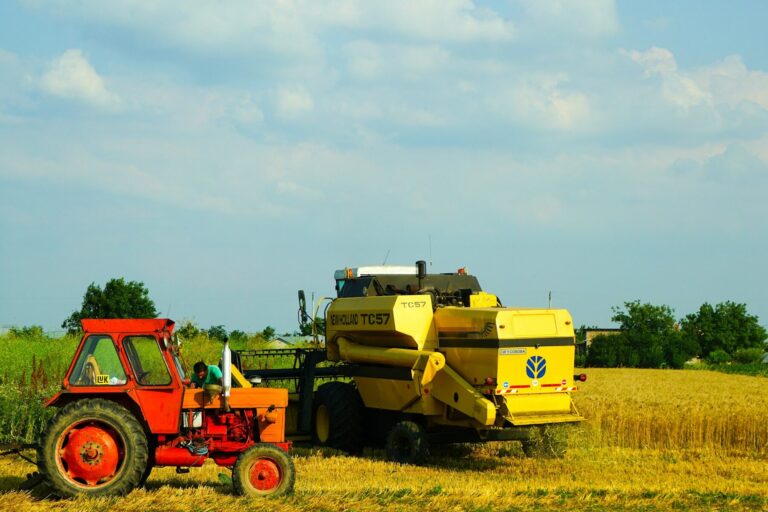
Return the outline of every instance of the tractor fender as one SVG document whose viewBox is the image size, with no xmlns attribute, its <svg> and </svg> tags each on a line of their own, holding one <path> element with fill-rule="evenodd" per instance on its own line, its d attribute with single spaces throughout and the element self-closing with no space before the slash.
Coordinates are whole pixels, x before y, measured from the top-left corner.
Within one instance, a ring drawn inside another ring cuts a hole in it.
<svg viewBox="0 0 768 512">
<path fill-rule="evenodd" d="M 133 416 L 137 419 L 149 437 L 150 429 L 141 412 L 140 406 L 135 397 L 130 393 L 123 391 L 108 393 L 70 392 L 72 391 L 62 390 L 57 393 L 50 399 L 46 402 L 45 407 L 54 407 L 61 408 L 72 402 L 83 399 L 92 398 L 98 398 L 112 401 L 124 407 L 133 414 Z"/>
</svg>

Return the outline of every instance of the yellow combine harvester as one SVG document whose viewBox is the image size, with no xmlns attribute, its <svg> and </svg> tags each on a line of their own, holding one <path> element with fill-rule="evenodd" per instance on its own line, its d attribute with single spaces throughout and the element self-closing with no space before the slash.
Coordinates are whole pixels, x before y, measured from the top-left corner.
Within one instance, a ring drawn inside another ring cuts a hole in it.
<svg viewBox="0 0 768 512">
<path fill-rule="evenodd" d="M 298 351 L 293 370 L 247 369 L 244 374 L 274 380 L 295 378 L 298 385 L 294 398 L 294 433 L 311 435 L 316 443 L 356 452 L 364 445 L 385 439 L 388 457 L 396 461 L 419 463 L 426 459 L 429 443 L 520 439 L 527 453 L 537 450 L 557 455 L 564 449 L 547 425 L 583 421 L 570 398 L 577 380 L 585 380 L 585 375 L 574 376 L 574 331 L 571 316 L 565 309 L 504 308 L 496 296 L 482 291 L 476 278 L 461 271 L 450 274 L 427 274 L 424 261 L 412 266 L 385 266 L 350 268 L 335 272 L 337 297 L 331 301 L 325 312 L 325 350 Z M 340 379 L 322 384 L 314 391 L 316 378 Z M 240 353 L 243 359 L 265 353 Z M 299 312 L 305 321 L 309 320 L 303 306 Z"/>
</svg>

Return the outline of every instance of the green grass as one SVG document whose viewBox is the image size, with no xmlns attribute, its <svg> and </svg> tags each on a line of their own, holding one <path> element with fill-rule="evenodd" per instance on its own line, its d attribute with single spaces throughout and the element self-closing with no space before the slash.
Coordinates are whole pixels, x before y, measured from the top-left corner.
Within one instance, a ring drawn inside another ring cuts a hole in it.
<svg viewBox="0 0 768 512">
<path fill-rule="evenodd" d="M 768 377 L 768 364 L 758 363 L 745 364 L 737 363 L 710 364 L 708 363 L 698 363 L 691 365 L 686 365 L 684 368 L 694 370 L 707 370 L 730 374 L 737 374 L 762 377 Z"/>
</svg>

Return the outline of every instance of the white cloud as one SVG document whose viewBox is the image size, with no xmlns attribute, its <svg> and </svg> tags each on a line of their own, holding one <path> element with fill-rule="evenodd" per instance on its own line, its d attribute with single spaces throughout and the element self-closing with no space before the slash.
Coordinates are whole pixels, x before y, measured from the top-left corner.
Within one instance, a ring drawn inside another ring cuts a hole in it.
<svg viewBox="0 0 768 512">
<path fill-rule="evenodd" d="M 98 107 L 115 107 L 120 101 L 118 96 L 108 91 L 103 80 L 83 55 L 79 49 L 69 49 L 52 62 L 48 70 L 41 79 L 41 87 L 49 94 L 63 98 L 80 101 Z"/>
<path fill-rule="evenodd" d="M 635 62 L 641 65 L 644 69 L 644 73 L 646 77 L 656 74 L 663 75 L 668 75 L 677 72 L 677 64 L 674 55 L 668 49 L 656 47 L 653 47 L 643 52 L 635 50 L 629 51 L 620 51 L 625 55 Z"/>
<path fill-rule="evenodd" d="M 579 1 L 565 0 L 518 0 L 525 10 L 525 19 L 520 23 L 527 28 L 525 35 L 539 37 L 544 36 L 550 38 L 554 36 L 553 29 L 559 37 L 564 34 L 581 37 L 596 38 L 614 35 L 618 32 L 620 26 L 614 0 L 583 0 Z"/>
<path fill-rule="evenodd" d="M 688 74 L 679 71 L 675 57 L 667 48 L 652 47 L 642 52 L 637 50 L 629 51 L 621 50 L 620 52 L 643 67 L 645 78 L 657 75 L 662 79 L 661 94 L 668 102 L 683 109 L 687 109 L 700 105 L 709 105 L 712 101 L 711 95 Z"/>
<path fill-rule="evenodd" d="M 691 73 L 692 78 L 704 88 L 711 92 L 716 103 L 734 106 L 744 102 L 752 102 L 768 110 L 768 72 L 749 70 L 739 55 L 731 55 L 716 64 L 702 68 Z"/>
<path fill-rule="evenodd" d="M 504 93 L 490 100 L 490 105 L 492 112 L 500 109 L 516 122 L 531 127 L 560 130 L 570 130 L 577 129 L 581 131 L 590 129 L 592 123 L 590 101 L 584 93 L 568 89 L 562 86 L 567 80 L 564 75 L 552 75 L 531 78 L 524 82 L 512 84 Z"/>
<path fill-rule="evenodd" d="M 311 95 L 304 89 L 300 87 L 285 87 L 277 90 L 277 107 L 279 115 L 284 118 L 293 119 L 312 111 L 314 107 L 314 103 Z"/>
<path fill-rule="evenodd" d="M 224 4 L 207 0 L 180 0 L 157 3 L 140 0 L 117 0 L 110 3 L 109 9 L 103 8 L 103 1 L 87 0 L 74 4 L 60 0 L 37 0 L 33 5 L 53 11 L 64 17 L 79 18 L 138 31 L 144 36 L 169 45 L 191 49 L 206 55 L 214 55 L 217 49 L 225 48 L 229 55 L 248 53 L 257 48 L 284 55 L 318 55 L 320 51 L 319 37 L 325 32 L 340 29 L 358 31 L 370 30 L 421 40 L 465 42 L 476 41 L 509 41 L 516 35 L 513 24 L 491 9 L 478 7 L 472 0 L 393 0 L 386 2 L 368 2 L 361 0 L 338 0 L 327 2 L 317 2 L 310 0 L 276 0 L 257 2 L 246 0 L 233 0 Z"/>
<path fill-rule="evenodd" d="M 356 78 L 367 80 L 377 80 L 387 77 L 397 77 L 402 80 L 412 81 L 433 79 L 435 74 L 444 70 L 451 64 L 452 56 L 448 51 L 438 45 L 379 44 L 366 40 L 357 40 L 344 45 L 344 51 L 347 57 L 349 71 Z"/>
</svg>

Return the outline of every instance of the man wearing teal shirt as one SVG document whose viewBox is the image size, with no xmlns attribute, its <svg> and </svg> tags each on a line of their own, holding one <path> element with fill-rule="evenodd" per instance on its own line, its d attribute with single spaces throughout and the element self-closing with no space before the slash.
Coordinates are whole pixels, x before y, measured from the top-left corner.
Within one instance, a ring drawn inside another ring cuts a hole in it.
<svg viewBox="0 0 768 512">
<path fill-rule="evenodd" d="M 215 365 L 206 365 L 203 361 L 199 361 L 194 365 L 193 370 L 194 374 L 191 378 L 191 387 L 195 388 L 197 387 L 201 388 L 208 384 L 222 385 L 222 371 Z"/>
</svg>

